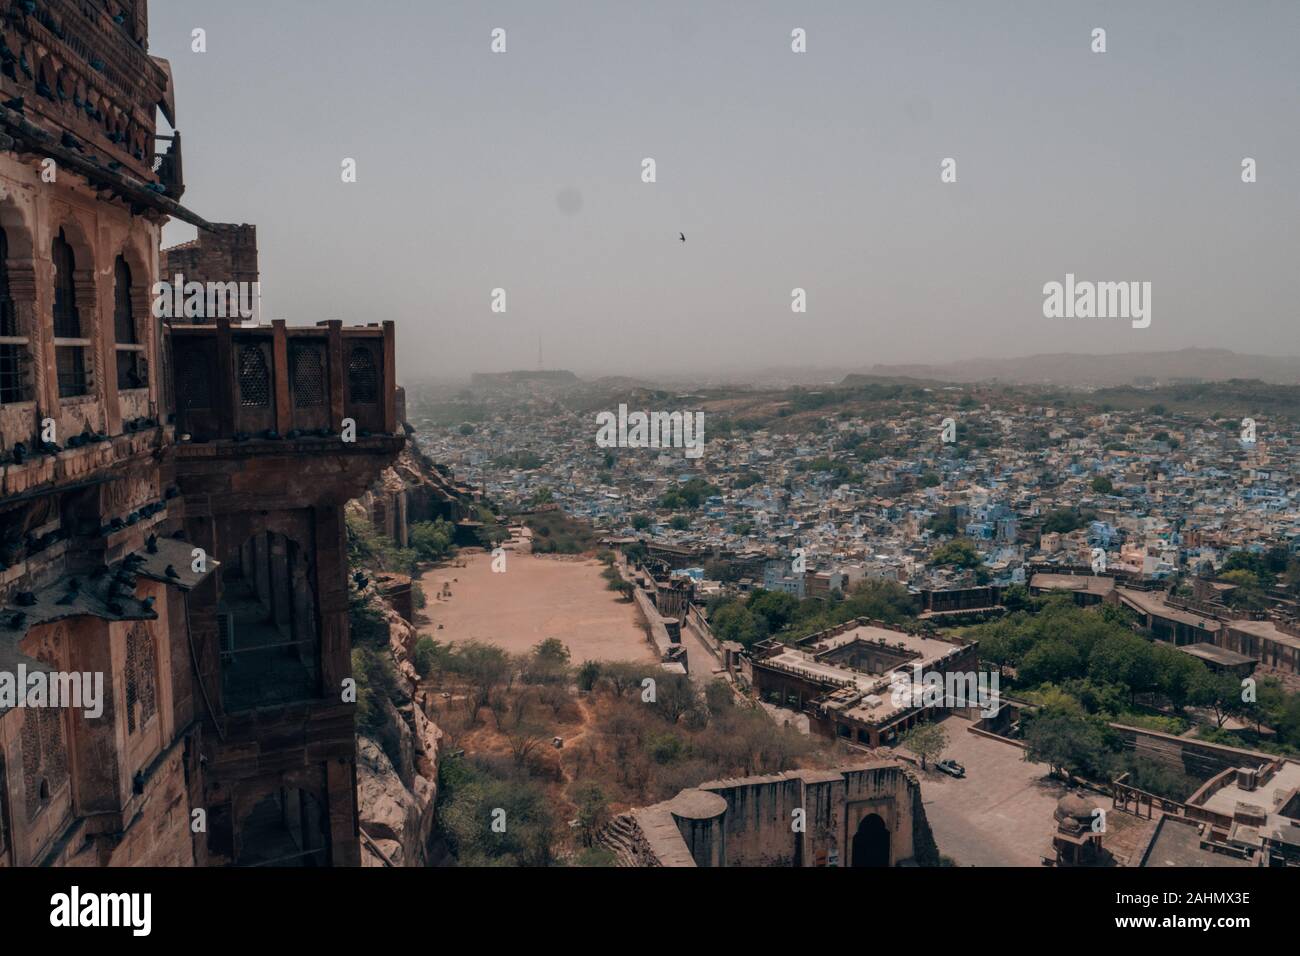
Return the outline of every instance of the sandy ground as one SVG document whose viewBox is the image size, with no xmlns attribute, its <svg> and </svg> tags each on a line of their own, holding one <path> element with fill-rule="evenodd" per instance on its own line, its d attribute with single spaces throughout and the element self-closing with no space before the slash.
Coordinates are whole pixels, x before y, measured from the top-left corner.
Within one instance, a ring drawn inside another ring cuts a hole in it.
<svg viewBox="0 0 1300 956">
<path fill-rule="evenodd" d="M 567 644 L 574 664 L 587 660 L 656 661 L 635 606 L 607 589 L 600 561 L 540 557 L 525 553 L 508 553 L 505 573 L 492 573 L 489 553 L 463 551 L 461 558 L 467 566 L 434 568 L 420 578 L 428 601 L 422 613 L 430 620 L 420 630 L 440 641 L 480 640 L 501 646 L 514 653 L 526 652 L 544 639 L 555 637 Z M 451 599 L 437 599 L 445 584 L 451 589 Z"/>
</svg>

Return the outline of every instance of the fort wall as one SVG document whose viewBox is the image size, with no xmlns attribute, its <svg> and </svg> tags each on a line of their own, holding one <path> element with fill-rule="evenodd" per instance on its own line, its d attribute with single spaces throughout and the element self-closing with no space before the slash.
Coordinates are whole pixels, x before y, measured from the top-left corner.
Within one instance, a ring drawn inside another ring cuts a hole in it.
<svg viewBox="0 0 1300 956">
<path fill-rule="evenodd" d="M 602 842 L 616 852 L 624 866 L 878 866 L 908 864 L 937 865 L 939 855 L 921 803 L 919 783 L 913 773 L 898 761 L 882 761 L 825 771 L 801 770 L 770 775 L 713 781 L 683 791 L 671 800 L 618 817 L 602 835 Z"/>
</svg>

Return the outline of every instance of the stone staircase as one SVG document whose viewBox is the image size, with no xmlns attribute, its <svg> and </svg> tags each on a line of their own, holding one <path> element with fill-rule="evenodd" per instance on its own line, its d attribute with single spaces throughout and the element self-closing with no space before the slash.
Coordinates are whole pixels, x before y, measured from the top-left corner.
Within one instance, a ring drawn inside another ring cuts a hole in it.
<svg viewBox="0 0 1300 956">
<path fill-rule="evenodd" d="M 644 839 L 633 814 L 625 813 L 613 817 L 597 835 L 596 842 L 612 852 L 616 859 L 618 867 L 637 867 L 643 865 L 639 849 Z"/>
</svg>

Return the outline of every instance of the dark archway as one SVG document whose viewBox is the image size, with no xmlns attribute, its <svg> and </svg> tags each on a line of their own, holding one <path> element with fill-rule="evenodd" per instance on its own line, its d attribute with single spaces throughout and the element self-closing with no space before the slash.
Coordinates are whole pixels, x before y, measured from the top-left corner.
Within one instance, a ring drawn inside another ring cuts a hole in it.
<svg viewBox="0 0 1300 956">
<path fill-rule="evenodd" d="M 873 813 L 862 818 L 852 843 L 852 867 L 886 867 L 890 865 L 890 836 L 885 823 L 879 815 Z"/>
<path fill-rule="evenodd" d="M 232 713 L 309 700 L 320 695 L 320 637 L 317 615 L 314 576 L 307 551 L 285 535 L 270 530 L 259 532 L 223 559 L 220 575 L 221 590 L 217 608 L 217 625 L 221 643 L 222 697 L 225 712 Z"/>
<path fill-rule="evenodd" d="M 240 822 L 238 828 L 239 866 L 313 867 L 324 865 L 328 859 L 328 817 L 315 794 L 293 787 L 283 787 L 264 796 Z"/>
</svg>

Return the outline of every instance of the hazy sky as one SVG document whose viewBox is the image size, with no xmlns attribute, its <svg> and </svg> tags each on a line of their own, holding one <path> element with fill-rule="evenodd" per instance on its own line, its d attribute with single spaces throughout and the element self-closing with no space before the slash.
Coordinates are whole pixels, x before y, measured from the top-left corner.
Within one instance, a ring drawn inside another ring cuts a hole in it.
<svg viewBox="0 0 1300 956">
<path fill-rule="evenodd" d="M 1059 351 L 1104 352 L 1210 346 L 1271 355 L 1300 353 L 1300 2 L 1271 2 L 920 2 L 701 0 L 527 0 L 515 3 L 430 0 L 158 0 L 151 4 L 151 53 L 172 59 L 188 189 L 183 202 L 206 219 L 258 224 L 265 314 L 292 322 L 396 320 L 402 376 L 536 367 L 539 335 L 545 340 L 545 365 L 589 373 L 640 373 L 804 364 L 866 365 Z M 1143 330 L 1122 319 L 1044 319 L 1042 286 L 1070 272 L 1083 280 L 1152 282 L 1152 323 Z M 791 313 L 791 288 L 807 289 L 808 313 Z M 490 311 L 492 288 L 507 289 L 508 313 Z M 957 183 L 939 182 L 944 157 L 957 159 Z M 1241 160 L 1257 160 L 1258 183 L 1241 183 Z M 358 183 L 341 182 L 343 158 L 358 160 Z M 641 183 L 642 158 L 656 159 L 658 182 Z M 507 30 L 507 53 L 489 51 L 494 27 Z M 193 28 L 206 29 L 208 52 L 190 52 Z M 1107 53 L 1091 52 L 1093 27 L 1106 29 Z M 807 53 L 791 52 L 793 28 L 807 30 Z M 168 243 L 192 237 L 184 225 L 167 228 Z"/>
</svg>

